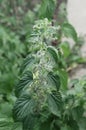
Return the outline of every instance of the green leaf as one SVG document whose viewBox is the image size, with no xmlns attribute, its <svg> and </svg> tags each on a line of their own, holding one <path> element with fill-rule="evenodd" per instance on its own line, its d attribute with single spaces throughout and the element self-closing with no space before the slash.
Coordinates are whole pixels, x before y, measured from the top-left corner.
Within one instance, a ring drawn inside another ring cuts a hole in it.
<svg viewBox="0 0 86 130">
<path fill-rule="evenodd" d="M 68 127 L 69 125 L 71 129 L 69 130 L 79 130 L 79 127 L 76 121 L 72 119 L 72 116 L 68 122 Z"/>
<path fill-rule="evenodd" d="M 71 24 L 67 23 L 64 23 L 62 26 L 62 31 L 65 36 L 73 38 L 74 41 L 77 42 L 77 34 L 74 28 Z"/>
<path fill-rule="evenodd" d="M 14 122 L 13 121 L 11 118 L 0 118 L 0 130 L 7 130 L 5 129 L 10 130 L 23 130 L 21 129 L 14 129 L 16 128 L 13 129 Z"/>
<path fill-rule="evenodd" d="M 30 84 L 33 80 L 33 76 L 32 72 L 28 71 L 24 73 L 22 78 L 21 78 L 19 82 L 16 86 L 16 91 L 15 89 L 16 95 L 20 95 L 22 91 L 24 91 Z"/>
<path fill-rule="evenodd" d="M 54 74 L 51 72 L 48 73 L 48 78 L 49 78 L 51 83 L 53 83 L 56 87 L 58 91 L 59 89 L 61 84 L 60 81 L 60 77 L 58 75 Z"/>
<path fill-rule="evenodd" d="M 53 15 L 55 8 L 55 1 L 53 0 L 45 0 L 47 1 L 43 0 L 42 1 L 39 11 L 39 17 L 42 18 L 47 18 L 51 19 Z"/>
<path fill-rule="evenodd" d="M 85 109 L 81 106 L 78 106 L 72 110 L 73 119 L 77 121 L 78 121 L 82 118 L 84 110 Z"/>
<path fill-rule="evenodd" d="M 47 109 L 46 113 L 43 113 L 40 119 L 39 119 L 39 129 L 36 129 L 36 130 L 54 130 L 54 129 L 52 129 L 53 123 L 54 123 L 52 114 Z M 47 112 L 49 113 L 47 114 Z M 46 115 L 48 116 L 46 117 Z M 43 115 L 44 114 L 44 115 Z M 43 117 L 42 117 L 43 116 Z M 43 119 L 42 118 L 43 118 Z M 45 118 L 45 119 L 44 119 Z M 35 129 L 34 129 L 35 130 Z"/>
<path fill-rule="evenodd" d="M 14 122 L 13 119 L 9 118 L 0 118 L 0 130 L 7 130 L 5 129 L 10 130 L 22 130 L 22 124 L 19 122 Z"/>
<path fill-rule="evenodd" d="M 52 91 L 51 97 L 52 95 L 52 97 L 55 101 L 57 105 L 60 110 L 62 109 L 62 97 L 60 92 L 58 91 Z"/>
<path fill-rule="evenodd" d="M 48 46 L 47 49 L 50 54 L 56 63 L 58 63 L 58 50 L 52 46 Z"/>
<path fill-rule="evenodd" d="M 63 42 L 63 44 L 62 42 L 60 46 L 61 48 L 65 58 L 68 57 L 71 52 L 70 47 L 68 42 Z"/>
<path fill-rule="evenodd" d="M 30 56 L 28 56 L 25 58 L 23 63 L 20 69 L 20 73 L 22 73 L 27 67 L 28 66 L 34 61 L 34 57 L 29 55 Z"/>
<path fill-rule="evenodd" d="M 0 118 L 0 128 L 5 127 L 6 127 L 10 126 L 10 128 L 13 122 L 12 119 L 8 118 Z"/>
<path fill-rule="evenodd" d="M 24 118 L 23 123 L 23 130 L 36 130 L 34 128 L 37 122 L 35 121 L 37 120 L 35 115 L 34 117 L 31 113 L 30 115 Z"/>
<path fill-rule="evenodd" d="M 58 117 L 60 116 L 60 112 L 58 108 L 57 102 L 55 100 L 52 96 L 53 95 L 48 95 L 48 105 L 50 112 Z"/>
<path fill-rule="evenodd" d="M 59 69 L 57 73 L 60 77 L 61 85 L 61 89 L 63 90 L 67 90 L 68 84 L 68 75 L 66 71 L 65 70 L 61 70 Z"/>
<path fill-rule="evenodd" d="M 33 113 L 33 109 L 35 104 L 33 99 L 31 99 L 29 95 L 25 95 L 21 97 L 16 101 L 13 111 L 14 115 L 14 118 L 18 119 L 20 121 L 25 118 L 25 117 L 31 115 L 29 114 Z"/>
</svg>

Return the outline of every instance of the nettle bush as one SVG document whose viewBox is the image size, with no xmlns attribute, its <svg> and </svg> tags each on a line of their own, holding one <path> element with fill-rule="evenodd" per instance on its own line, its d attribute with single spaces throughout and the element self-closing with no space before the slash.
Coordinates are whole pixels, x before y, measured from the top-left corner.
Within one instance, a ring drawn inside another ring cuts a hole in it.
<svg viewBox="0 0 86 130">
<path fill-rule="evenodd" d="M 9 106 L 6 110 L 4 106 L 2 108 L 4 115 L 0 116 L 0 130 L 4 130 L 8 129 L 9 130 L 58 130 L 85 130 L 86 128 L 86 78 L 84 77 L 83 79 L 79 80 L 75 80 L 71 82 L 70 86 L 68 86 L 68 75 L 66 71 L 67 70 L 67 66 L 65 61 L 69 53 L 70 48 L 67 42 L 62 42 L 63 37 L 71 37 L 76 43 L 77 41 L 77 34 L 75 30 L 70 24 L 66 23 L 56 26 L 51 24 L 53 23 L 49 21 L 49 20 L 45 18 L 45 19 L 37 21 L 36 22 L 33 28 L 33 29 L 32 33 L 30 37 L 27 36 L 27 40 L 25 41 L 29 42 L 29 46 L 28 55 L 24 60 L 24 62 L 21 66 L 20 71 L 20 79 L 18 83 L 15 88 L 15 94 L 17 99 L 13 109 L 13 116 L 12 113 L 8 117 L 8 115 L 4 113 L 10 113 L 9 110 Z"/>
<path fill-rule="evenodd" d="M 86 113 L 85 115 L 86 107 L 86 82 L 85 78 L 82 80 L 74 80 L 71 84 L 71 86 L 68 90 L 68 76 L 66 70 L 66 65 L 64 60 L 64 56 L 67 52 L 65 51 L 67 48 L 63 46 L 63 43 L 61 43 L 61 39 L 65 36 L 67 37 L 69 36 L 74 39 L 73 40 L 77 41 L 77 35 L 74 29 L 70 24 L 66 23 L 65 23 L 61 26 L 52 26 L 52 23 L 46 19 L 43 20 L 41 20 L 37 21 L 33 28 L 32 36 L 28 38 L 29 43 L 30 47 L 29 48 L 30 54 L 26 57 L 22 66 L 21 65 L 20 74 L 20 80 L 18 84 L 16 86 L 15 93 L 17 97 L 17 100 L 14 106 L 13 112 L 14 116 L 14 120 L 17 122 L 22 122 L 23 128 L 23 130 L 77 130 L 85 130 L 86 128 Z M 58 44 L 51 44 L 53 43 L 57 42 L 56 43 Z"/>
</svg>

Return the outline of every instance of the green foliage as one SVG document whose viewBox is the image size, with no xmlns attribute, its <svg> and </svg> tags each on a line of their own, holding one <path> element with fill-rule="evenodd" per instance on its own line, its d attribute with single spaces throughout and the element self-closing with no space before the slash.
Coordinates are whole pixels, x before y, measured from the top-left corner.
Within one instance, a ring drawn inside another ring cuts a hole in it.
<svg viewBox="0 0 86 130">
<path fill-rule="evenodd" d="M 19 68 L 18 70 L 18 66 L 21 64 L 22 60 L 22 56 L 20 55 L 23 55 L 25 50 L 25 48 L 23 44 L 21 43 L 20 42 L 19 37 L 15 35 L 16 34 L 8 31 L 4 28 L 0 27 L 0 32 L 1 30 L 0 37 L 0 56 L 1 54 L 0 61 L 1 61 L 0 68 L 1 72 L 0 70 L 0 93 L 2 93 L 6 94 L 11 92 L 13 88 L 13 87 L 15 84 L 16 80 L 15 80 L 18 74 Z M 21 49 L 20 47 L 21 45 Z"/>
<path fill-rule="evenodd" d="M 55 9 L 56 4 L 56 0 L 48 0 L 44 1 L 46 0 L 42 0 L 41 5 L 39 11 L 39 16 L 40 18 L 44 18 L 48 17 L 46 18 L 52 19 L 53 17 L 53 16 Z"/>
<path fill-rule="evenodd" d="M 14 94 L 14 87 L 16 82 L 17 84 L 17 79 L 19 71 L 19 67 L 22 62 L 22 55 L 26 54 L 23 52 L 25 52 L 25 48 L 24 44 L 21 43 L 18 36 L 16 36 L 16 34 L 8 30 L 4 27 L 1 27 L 0 25 L 0 62 L 1 60 L 0 65 L 0 130 L 6 130 L 4 129 L 13 130 L 11 129 L 16 130 L 21 130 L 21 125 L 18 124 L 20 123 L 14 123 L 13 119 L 12 118 L 13 113 L 12 115 L 12 113 L 13 105 L 16 99 L 15 95 Z"/>
<path fill-rule="evenodd" d="M 82 120 L 86 120 L 85 111 L 86 113 L 86 108 L 85 104 L 86 100 L 85 88 L 86 80 L 84 79 L 76 82 L 72 82 L 70 87 L 68 90 L 68 76 L 66 72 L 66 67 L 64 66 L 65 62 L 63 62 L 63 53 L 65 53 L 64 49 L 68 47 L 68 43 L 65 47 L 62 44 L 56 48 L 55 47 L 50 45 L 53 39 L 59 39 L 58 35 L 57 34 L 59 33 L 59 29 L 63 30 L 63 26 L 52 26 L 51 22 L 46 19 L 42 20 L 37 21 L 33 28 L 33 31 L 31 35 L 28 40 L 31 44 L 30 48 L 30 52 L 32 52 L 26 58 L 24 61 L 23 65 L 21 65 L 21 78 L 15 89 L 17 93 L 18 97 L 13 110 L 14 116 L 14 120 L 22 122 L 23 126 L 23 130 L 41 130 L 39 129 L 48 130 L 57 130 L 55 129 L 62 130 L 81 130 L 85 130 L 85 124 L 83 123 L 79 124 Z M 75 40 L 77 37 L 74 33 L 76 34 L 74 29 L 68 24 L 68 28 L 66 25 L 67 30 L 66 33 L 67 35 L 69 29 L 69 36 L 73 38 Z M 64 30 L 61 34 L 60 38 L 63 36 Z M 62 54 L 61 50 L 62 48 L 63 52 Z"/>
<path fill-rule="evenodd" d="M 22 127 L 20 126 L 22 126 L 20 122 L 14 123 L 15 122 L 11 119 L 7 118 L 2 118 L 0 121 L 0 130 L 6 130 L 4 129 L 13 130 L 22 130 Z"/>
<path fill-rule="evenodd" d="M 15 113 L 14 111 L 15 114 L 14 115 L 17 119 L 18 120 L 22 121 L 23 119 L 31 114 L 33 114 L 34 104 L 34 100 L 32 99 L 31 98 L 29 95 L 24 95 L 20 97 L 16 103 L 14 109 Z"/>
<path fill-rule="evenodd" d="M 62 42 L 61 44 L 61 48 L 63 52 L 65 58 L 68 58 L 69 54 L 70 56 L 71 51 L 70 46 L 68 42 Z"/>
<path fill-rule="evenodd" d="M 20 80 L 19 84 L 17 85 L 16 90 L 19 96 L 19 97 L 14 107 L 14 115 L 16 116 L 17 120 L 24 122 L 25 125 L 27 123 L 24 121 L 30 118 L 29 116 L 32 115 L 31 118 L 35 117 L 38 119 L 41 117 L 40 114 L 43 110 L 44 111 L 48 110 L 51 114 L 52 115 L 61 116 L 60 113 L 60 108 L 62 100 L 61 95 L 59 91 L 59 89 L 61 85 L 61 81 L 60 76 L 58 73 L 60 70 L 60 66 L 58 66 L 60 58 L 59 51 L 60 51 L 49 45 L 48 45 L 52 40 L 56 38 L 56 34 L 58 31 L 59 27 L 55 27 L 51 25 L 51 22 L 50 22 L 46 19 L 38 21 L 37 21 L 35 26 L 33 28 L 33 32 L 30 39 L 31 45 L 32 43 L 31 50 L 31 54 L 34 58 L 31 60 L 26 57 L 24 64 L 20 67 L 23 67 L 24 72 L 25 73 L 21 75 L 22 77 Z M 26 128 L 26 127 L 23 129 L 35 129 L 33 128 Z M 44 37 L 47 40 L 45 41 L 44 42 Z M 39 47 L 35 48 L 35 45 Z M 54 29 L 54 33 L 53 31 Z M 49 38 L 50 36 L 50 40 Z M 30 64 L 31 62 L 31 66 Z"/>
<path fill-rule="evenodd" d="M 65 36 L 70 37 L 76 42 L 77 42 L 77 34 L 75 30 L 72 25 L 68 24 L 69 23 L 64 23 L 62 26 L 62 31 Z"/>
<path fill-rule="evenodd" d="M 56 8 L 57 0 L 42 0 L 39 5 L 37 0 L 35 8 L 34 5 L 36 1 L 20 0 L 10 1 L 4 0 L 0 0 L 0 61 L 0 130 L 44 130 L 85 130 L 86 128 L 86 114 L 85 116 L 86 110 L 86 79 L 84 78 L 79 81 L 77 80 L 73 81 L 72 85 L 68 90 L 68 75 L 66 70 L 71 64 L 76 62 L 81 63 L 86 61 L 81 58 L 78 51 L 81 45 L 78 40 L 77 34 L 73 26 L 68 23 L 62 23 L 64 16 L 64 9 L 65 5 L 61 4 L 59 15 L 61 25 L 57 25 L 49 20 L 53 18 Z M 73 39 L 76 43 L 73 49 L 71 50 L 68 42 L 62 42 L 63 37 L 69 37 Z M 43 20 L 34 21 L 40 18 Z M 15 89 L 15 95 L 14 92 L 14 86 L 16 86 Z M 65 60 L 68 64 L 66 66 Z M 57 22 L 59 23 L 59 18 Z M 33 26 L 34 22 L 36 24 Z M 17 79 L 19 81 L 17 84 Z M 24 58 L 24 62 L 22 62 Z M 33 29 L 32 31 L 32 25 Z"/>
</svg>

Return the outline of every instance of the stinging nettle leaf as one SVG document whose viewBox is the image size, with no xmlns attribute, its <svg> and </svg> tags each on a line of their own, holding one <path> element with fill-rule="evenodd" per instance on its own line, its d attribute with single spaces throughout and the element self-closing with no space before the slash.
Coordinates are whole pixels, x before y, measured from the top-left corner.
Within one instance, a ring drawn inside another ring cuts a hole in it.
<svg viewBox="0 0 86 130">
<path fill-rule="evenodd" d="M 58 108 L 58 106 L 55 100 L 52 96 L 53 95 L 48 95 L 48 106 L 51 113 L 59 117 L 60 116 L 60 112 Z"/>
<path fill-rule="evenodd" d="M 36 130 L 35 127 L 35 126 L 38 122 L 37 117 L 31 114 L 30 115 L 24 118 L 23 123 L 23 130 Z"/>
<path fill-rule="evenodd" d="M 64 23 L 62 26 L 62 31 L 65 36 L 73 38 L 74 41 L 77 42 L 77 34 L 74 28 L 71 24 L 67 23 Z"/>
<path fill-rule="evenodd" d="M 16 119 L 20 121 L 22 120 L 27 116 L 28 116 L 33 113 L 33 110 L 35 103 L 33 99 L 30 99 L 32 98 L 28 95 L 23 95 L 23 96 L 19 98 L 16 102 L 13 110 L 14 116 L 14 118 L 18 118 Z"/>
<path fill-rule="evenodd" d="M 58 63 L 58 50 L 52 46 L 48 46 L 47 49 L 50 54 L 53 58 L 56 63 Z"/>
<path fill-rule="evenodd" d="M 48 73 L 48 78 L 50 79 L 50 83 L 51 82 L 56 86 L 57 90 L 59 90 L 61 82 L 60 84 L 60 77 L 58 75 L 54 74 L 51 72 Z"/>
<path fill-rule="evenodd" d="M 40 18 L 47 18 L 52 19 L 53 14 L 55 9 L 55 1 L 53 0 L 45 0 L 47 1 L 43 0 L 42 1 L 39 11 L 39 14 Z"/>
<path fill-rule="evenodd" d="M 2 128 L 9 127 L 10 126 L 11 128 L 13 121 L 9 118 L 1 118 L 0 121 L 0 130 Z"/>
<path fill-rule="evenodd" d="M 68 42 L 63 42 L 63 44 L 62 42 L 60 46 L 61 48 L 63 53 L 65 58 L 66 58 L 70 55 L 71 51 L 70 47 Z"/>
<path fill-rule="evenodd" d="M 63 91 L 67 90 L 68 80 L 68 75 L 66 71 L 64 70 L 59 69 L 58 72 L 58 73 L 60 77 L 61 84 L 61 88 Z"/>
<path fill-rule="evenodd" d="M 33 76 L 32 72 L 28 71 L 24 73 L 22 78 L 20 80 L 16 87 L 16 91 L 15 89 L 16 95 L 22 94 L 20 93 L 27 88 L 27 84 L 29 87 L 30 84 L 33 80 Z"/>
<path fill-rule="evenodd" d="M 20 69 L 20 73 L 22 73 L 25 69 L 25 68 L 31 64 L 34 60 L 34 59 L 33 55 L 32 57 L 28 56 L 24 59 L 24 62 L 21 67 Z"/>
<path fill-rule="evenodd" d="M 51 95 L 56 102 L 56 103 L 61 110 L 62 104 L 62 97 L 60 92 L 58 91 L 52 91 L 52 94 Z"/>
</svg>

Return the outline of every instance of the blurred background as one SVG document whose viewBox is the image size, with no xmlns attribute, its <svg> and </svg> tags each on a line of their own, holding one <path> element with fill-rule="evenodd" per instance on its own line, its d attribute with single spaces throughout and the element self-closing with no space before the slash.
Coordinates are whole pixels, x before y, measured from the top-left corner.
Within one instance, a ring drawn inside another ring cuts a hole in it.
<svg viewBox="0 0 86 130">
<path fill-rule="evenodd" d="M 70 22 L 74 25 L 78 33 L 81 34 L 86 35 L 86 1 L 84 0 L 83 1 L 82 3 L 81 0 L 71 0 L 73 1 L 69 0 L 68 1 L 67 8 L 68 14 L 68 18 Z"/>
</svg>

